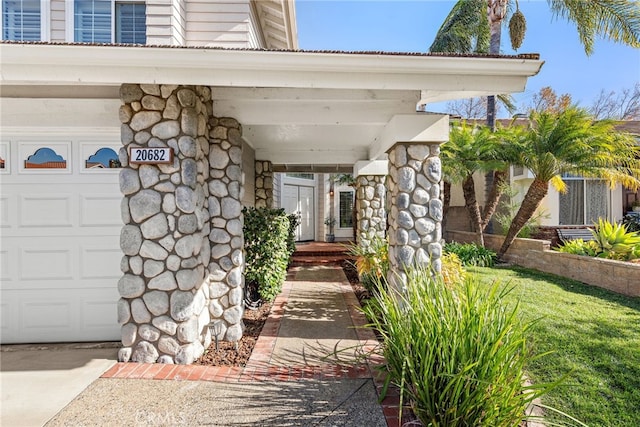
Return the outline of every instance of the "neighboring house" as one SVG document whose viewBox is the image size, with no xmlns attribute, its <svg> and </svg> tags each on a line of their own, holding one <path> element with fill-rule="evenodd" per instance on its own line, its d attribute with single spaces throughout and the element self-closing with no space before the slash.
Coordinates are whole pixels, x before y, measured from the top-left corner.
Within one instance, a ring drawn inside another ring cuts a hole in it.
<svg viewBox="0 0 640 427">
<path fill-rule="evenodd" d="M 493 57 L 298 51 L 293 0 L 160 0 L 134 1 L 85 0 L 2 1 L 1 75 L 0 196 L 1 339 L 3 343 L 122 340 L 121 360 L 191 363 L 211 341 L 210 324 L 217 324 L 220 338 L 235 341 L 242 335 L 244 257 L 241 206 L 312 206 L 300 239 L 323 240 L 325 216 L 333 211 L 339 222 L 336 233 L 346 233 L 352 191 L 364 215 L 376 214 L 384 190 L 380 176 L 389 175 L 390 228 L 394 269 L 404 263 L 438 261 L 441 243 L 438 146 L 448 138 L 448 116 L 417 112 L 417 105 L 457 98 L 523 91 L 528 77 L 535 75 L 543 64 L 536 55 Z M 328 173 L 353 173 L 360 178 L 358 189 L 334 188 L 333 200 L 329 194 Z M 313 179 L 281 173 L 318 173 Z"/>
<path fill-rule="evenodd" d="M 540 219 L 540 225 L 552 227 L 559 226 L 591 226 L 601 218 L 617 223 L 631 208 L 632 201 L 639 197 L 637 193 L 633 193 L 619 185 L 612 189 L 604 180 L 568 175 L 561 177 L 567 186 L 567 193 L 560 193 L 551 185 L 547 195 L 542 201 L 539 211 L 542 215 Z M 511 167 L 511 182 L 517 191 L 517 201 L 521 200 L 533 179 L 533 177 L 529 171 L 520 167 Z M 640 136 L 640 122 L 636 121 L 622 122 L 615 127 L 619 130 Z"/>
<path fill-rule="evenodd" d="M 551 186 L 538 211 L 541 215 L 539 219 L 539 226 L 548 227 L 591 226 L 600 218 L 606 219 L 613 222 L 620 221 L 625 214 L 632 210 L 631 205 L 636 200 L 640 200 L 640 192 L 633 192 L 619 185 L 612 189 L 603 180 L 567 175 L 562 178 L 567 185 L 568 190 L 564 195 Z M 470 223 L 464 205 L 461 187 L 453 185 L 451 202 L 452 210 L 452 217 L 448 221 L 447 230 L 470 230 Z M 515 200 L 516 206 L 521 201 L 533 179 L 531 172 L 521 167 L 512 166 L 510 172 L 510 182 L 516 193 Z M 636 136 L 640 140 L 640 121 L 624 121 L 617 124 L 616 129 Z M 479 201 L 485 200 L 484 176 L 477 174 L 476 179 L 476 194 Z M 526 125 L 527 119 L 517 119 L 516 124 Z M 499 120 L 503 126 L 508 126 L 511 120 Z"/>
</svg>

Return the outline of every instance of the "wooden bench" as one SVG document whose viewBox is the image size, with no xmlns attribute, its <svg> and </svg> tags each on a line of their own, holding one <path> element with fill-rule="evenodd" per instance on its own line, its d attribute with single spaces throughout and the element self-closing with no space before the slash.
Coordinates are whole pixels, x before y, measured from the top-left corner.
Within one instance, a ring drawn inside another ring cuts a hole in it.
<svg viewBox="0 0 640 427">
<path fill-rule="evenodd" d="M 563 242 L 574 240 L 581 239 L 584 241 L 596 240 L 595 239 L 589 228 L 577 228 L 575 229 L 556 229 L 559 239 Z"/>
</svg>

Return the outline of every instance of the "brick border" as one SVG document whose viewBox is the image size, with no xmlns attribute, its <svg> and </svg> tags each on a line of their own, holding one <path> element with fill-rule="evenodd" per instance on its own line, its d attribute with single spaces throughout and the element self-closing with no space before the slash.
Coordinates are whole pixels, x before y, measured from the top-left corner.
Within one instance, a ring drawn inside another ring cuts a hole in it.
<svg viewBox="0 0 640 427">
<path fill-rule="evenodd" d="M 269 365 L 284 313 L 293 285 L 292 281 L 301 267 L 291 267 L 281 293 L 275 299 L 266 322 L 256 343 L 249 361 L 245 367 L 178 365 L 151 363 L 119 362 L 102 374 L 100 378 L 204 381 L 231 383 L 240 382 L 295 381 L 307 379 L 320 380 L 347 379 L 372 379 L 379 397 L 383 388 L 385 375 L 378 369 L 384 364 L 384 358 L 372 353 L 379 344 L 373 331 L 365 327 L 367 323 L 366 317 L 360 310 L 360 304 L 348 281 L 341 281 L 339 285 L 363 351 L 371 354 L 366 364 L 357 366 L 326 365 L 320 366 L 298 366 L 282 367 Z M 381 405 L 388 427 L 398 427 L 402 425 L 399 418 L 399 394 L 397 390 L 390 387 Z"/>
</svg>

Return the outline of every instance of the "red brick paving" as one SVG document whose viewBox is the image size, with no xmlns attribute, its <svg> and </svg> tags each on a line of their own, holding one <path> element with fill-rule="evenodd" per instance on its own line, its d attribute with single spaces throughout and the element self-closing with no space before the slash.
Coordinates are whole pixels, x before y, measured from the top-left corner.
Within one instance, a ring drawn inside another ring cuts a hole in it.
<svg viewBox="0 0 640 427">
<path fill-rule="evenodd" d="M 379 395 L 384 381 L 382 374 L 374 369 L 384 362 L 379 356 L 372 356 L 367 364 L 358 366 L 337 366 L 333 365 L 280 367 L 269 365 L 286 305 L 292 288 L 292 282 L 285 282 L 282 292 L 274 301 L 270 314 L 257 341 L 247 365 L 243 367 L 222 367 L 187 365 L 175 365 L 127 363 L 118 363 L 104 373 L 101 378 L 172 380 L 227 382 L 284 381 L 296 381 L 304 379 L 328 380 L 345 378 L 354 379 L 373 379 Z M 341 286 L 343 295 L 358 336 L 364 351 L 373 352 L 378 343 L 372 331 L 366 328 L 366 318 L 360 311 L 360 305 L 348 282 L 342 282 Z M 389 427 L 400 426 L 397 391 L 390 389 L 381 405 Z M 316 244 L 308 246 L 308 250 L 317 250 L 318 246 L 327 251 L 335 250 L 338 245 Z M 294 266 L 289 271 L 288 280 L 292 280 L 299 267 Z M 324 258 L 331 258 L 328 254 Z"/>
</svg>

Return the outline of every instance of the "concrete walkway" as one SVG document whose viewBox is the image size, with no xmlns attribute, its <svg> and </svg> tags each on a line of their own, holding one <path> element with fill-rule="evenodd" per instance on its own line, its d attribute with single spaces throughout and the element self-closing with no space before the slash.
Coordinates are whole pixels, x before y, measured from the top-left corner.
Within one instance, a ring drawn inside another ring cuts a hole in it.
<svg viewBox="0 0 640 427">
<path fill-rule="evenodd" d="M 378 345 L 371 331 L 360 328 L 366 321 L 358 309 L 358 302 L 339 266 L 306 266 L 292 268 L 281 293 L 276 300 L 247 366 L 240 368 L 124 363 L 118 363 L 93 382 L 46 424 L 47 426 L 172 425 L 197 426 L 376 426 L 398 425 L 395 396 L 388 396 L 382 405 L 378 404 L 378 394 L 383 384 L 374 376 L 373 365 L 381 360 L 364 357 Z M 20 410 L 26 412 L 48 397 L 42 394 L 26 398 Z M 5 410 L 5 392 L 5 385 L 3 380 L 3 417 Z"/>
</svg>

